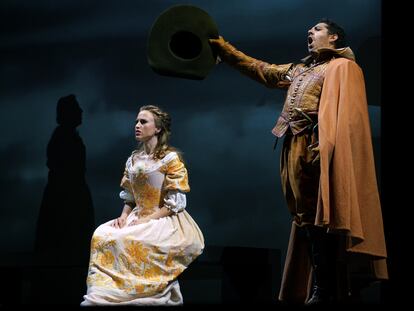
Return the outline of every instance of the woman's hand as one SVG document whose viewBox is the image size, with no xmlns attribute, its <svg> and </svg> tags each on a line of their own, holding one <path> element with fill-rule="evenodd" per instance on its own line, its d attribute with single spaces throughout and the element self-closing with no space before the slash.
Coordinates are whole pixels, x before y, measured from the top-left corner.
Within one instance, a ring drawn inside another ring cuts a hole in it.
<svg viewBox="0 0 414 311">
<path fill-rule="evenodd" d="M 126 219 L 127 217 L 123 215 L 117 218 L 112 222 L 111 226 L 119 229 L 125 226 L 126 222 Z"/>
<path fill-rule="evenodd" d="M 119 217 L 112 222 L 111 226 L 119 229 L 120 228 L 124 227 L 126 223 L 126 220 L 128 216 L 131 212 L 133 207 L 132 208 L 129 204 L 125 203 L 120 217 Z"/>
<path fill-rule="evenodd" d="M 133 222 L 132 220 L 128 226 L 138 225 L 144 223 L 148 222 L 151 219 L 147 218 L 137 218 L 139 219 L 134 219 Z"/>
</svg>

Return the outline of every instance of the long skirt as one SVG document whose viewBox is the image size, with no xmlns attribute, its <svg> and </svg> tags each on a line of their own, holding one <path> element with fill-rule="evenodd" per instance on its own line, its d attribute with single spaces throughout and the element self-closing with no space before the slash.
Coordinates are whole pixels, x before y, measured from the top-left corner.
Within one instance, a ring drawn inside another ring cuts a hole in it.
<svg viewBox="0 0 414 311">
<path fill-rule="evenodd" d="M 87 281 L 88 289 L 81 306 L 98 305 L 180 305 L 184 303 L 177 278 L 188 266 L 191 262 L 201 254 L 204 248 L 204 238 L 201 231 L 193 219 L 185 210 L 177 214 L 152 220 L 143 224 L 126 226 L 136 218 L 137 209 L 135 208 L 127 218 L 127 225 L 122 228 L 115 228 L 111 226 L 112 220 L 103 224 L 96 229 L 93 235 L 91 245 L 91 251 Z"/>
</svg>

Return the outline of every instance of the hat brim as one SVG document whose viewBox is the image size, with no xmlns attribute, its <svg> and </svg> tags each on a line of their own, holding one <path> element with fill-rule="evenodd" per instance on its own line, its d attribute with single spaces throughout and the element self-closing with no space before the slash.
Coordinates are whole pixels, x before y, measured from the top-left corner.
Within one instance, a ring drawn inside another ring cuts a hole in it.
<svg viewBox="0 0 414 311">
<path fill-rule="evenodd" d="M 164 11 L 155 21 L 151 29 L 148 41 L 147 52 L 147 59 L 150 66 L 155 72 L 162 75 L 201 80 L 205 78 L 216 63 L 216 54 L 211 47 L 208 40 L 210 38 L 218 38 L 218 29 L 213 19 L 204 11 L 197 7 L 189 5 L 176 5 Z"/>
</svg>

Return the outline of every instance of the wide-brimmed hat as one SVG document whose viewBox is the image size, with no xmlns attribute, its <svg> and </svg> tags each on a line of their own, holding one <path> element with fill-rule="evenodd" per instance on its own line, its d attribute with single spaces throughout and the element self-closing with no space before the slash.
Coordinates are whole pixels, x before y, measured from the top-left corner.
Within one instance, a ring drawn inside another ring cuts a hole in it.
<svg viewBox="0 0 414 311">
<path fill-rule="evenodd" d="M 184 78 L 201 80 L 205 78 L 216 63 L 216 54 L 211 47 L 208 40 L 210 38 L 218 38 L 218 29 L 213 19 L 203 10 L 197 7 L 189 5 L 176 5 L 162 12 L 155 21 L 151 29 L 149 36 L 147 50 L 147 57 L 150 67 L 157 73 L 163 75 Z"/>
</svg>

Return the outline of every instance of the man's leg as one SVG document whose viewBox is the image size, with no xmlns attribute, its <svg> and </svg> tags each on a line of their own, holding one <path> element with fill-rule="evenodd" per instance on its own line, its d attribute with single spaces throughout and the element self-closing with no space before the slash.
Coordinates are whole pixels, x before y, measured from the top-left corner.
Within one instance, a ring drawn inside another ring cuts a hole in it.
<svg viewBox="0 0 414 311">
<path fill-rule="evenodd" d="M 337 241 L 336 235 L 327 233 L 326 228 L 309 225 L 306 227 L 307 233 L 311 246 L 310 254 L 313 270 L 313 283 L 312 294 L 307 304 L 332 303 L 336 295 L 336 263 Z"/>
</svg>

